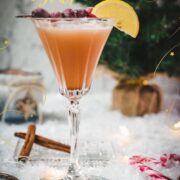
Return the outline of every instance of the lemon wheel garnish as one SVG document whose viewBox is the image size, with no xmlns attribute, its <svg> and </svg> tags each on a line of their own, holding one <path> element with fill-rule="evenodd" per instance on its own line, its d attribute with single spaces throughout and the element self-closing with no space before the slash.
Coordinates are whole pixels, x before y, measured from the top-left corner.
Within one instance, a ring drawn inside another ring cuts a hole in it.
<svg viewBox="0 0 180 180">
<path fill-rule="evenodd" d="M 120 0 L 104 0 L 96 5 L 93 9 L 92 14 L 96 15 L 99 18 L 114 18 L 115 20 L 115 27 L 124 32 L 135 38 L 138 34 L 139 30 L 139 22 L 138 17 L 135 11 L 132 6 L 125 2 Z"/>
</svg>

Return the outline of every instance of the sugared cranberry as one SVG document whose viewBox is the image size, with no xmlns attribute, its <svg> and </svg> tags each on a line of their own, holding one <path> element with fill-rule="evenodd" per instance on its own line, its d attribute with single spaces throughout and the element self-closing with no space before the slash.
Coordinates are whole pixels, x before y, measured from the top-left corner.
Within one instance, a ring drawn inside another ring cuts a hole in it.
<svg viewBox="0 0 180 180">
<path fill-rule="evenodd" d="M 75 13 L 76 17 L 87 17 L 88 13 L 87 14 L 86 10 L 81 9 L 83 10 L 79 9 L 74 11 L 76 12 Z"/>
<path fill-rule="evenodd" d="M 87 17 L 95 18 L 97 17 L 93 14 L 92 13 L 93 7 L 88 7 L 88 9 L 87 7 L 85 11 L 87 12 Z"/>
<path fill-rule="evenodd" d="M 63 17 L 62 13 L 60 12 L 52 12 L 50 15 L 51 18 L 58 18 Z"/>
<path fill-rule="evenodd" d="M 65 9 L 63 12 L 63 17 L 68 18 L 72 18 L 76 17 L 76 16 L 75 12 L 71 9 Z"/>
<path fill-rule="evenodd" d="M 50 17 L 50 16 L 49 12 L 42 8 L 38 8 L 32 11 L 32 17 L 46 18 Z"/>
<path fill-rule="evenodd" d="M 88 9 L 87 7 L 85 11 L 87 12 L 87 14 L 91 14 L 91 13 L 93 9 L 93 7 L 88 7 Z"/>
</svg>

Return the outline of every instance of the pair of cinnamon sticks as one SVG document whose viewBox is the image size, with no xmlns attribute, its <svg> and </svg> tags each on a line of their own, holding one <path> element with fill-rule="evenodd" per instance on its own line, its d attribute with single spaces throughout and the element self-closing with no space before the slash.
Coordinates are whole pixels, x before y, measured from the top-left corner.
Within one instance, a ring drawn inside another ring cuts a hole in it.
<svg viewBox="0 0 180 180">
<path fill-rule="evenodd" d="M 27 133 L 19 132 L 15 132 L 15 136 L 22 139 L 26 139 L 25 140 L 24 144 L 20 152 L 18 160 L 23 161 L 25 161 L 28 156 L 29 156 L 32 149 L 34 143 L 47 148 L 55 150 L 62 151 L 68 153 L 70 153 L 70 146 L 53 140 L 47 138 L 42 136 L 38 135 L 35 134 L 36 130 L 36 126 L 34 125 L 29 125 Z"/>
</svg>

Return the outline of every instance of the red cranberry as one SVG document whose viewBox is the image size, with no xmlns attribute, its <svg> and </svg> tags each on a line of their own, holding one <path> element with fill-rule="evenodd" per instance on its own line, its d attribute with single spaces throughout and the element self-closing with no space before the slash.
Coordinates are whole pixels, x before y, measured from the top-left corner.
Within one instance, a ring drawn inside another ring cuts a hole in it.
<svg viewBox="0 0 180 180">
<path fill-rule="evenodd" d="M 32 17 L 46 18 L 50 17 L 50 16 L 49 12 L 42 8 L 38 8 L 32 11 Z"/>
<path fill-rule="evenodd" d="M 65 9 L 63 12 L 63 17 L 68 18 L 72 18 L 76 17 L 76 16 L 75 12 L 71 9 Z"/>
<path fill-rule="evenodd" d="M 87 14 L 86 10 L 77 9 L 79 10 L 75 10 L 76 17 L 81 17 L 79 18 L 83 17 L 87 17 L 88 13 Z"/>
<path fill-rule="evenodd" d="M 93 7 L 88 7 L 88 9 L 87 7 L 85 11 L 87 12 L 87 14 L 91 14 L 91 13 L 93 9 Z"/>
<path fill-rule="evenodd" d="M 61 12 L 53 12 L 50 14 L 51 18 L 59 18 L 63 16 Z"/>
<path fill-rule="evenodd" d="M 89 7 L 86 9 L 87 15 L 87 17 L 95 18 L 97 17 L 93 14 L 92 13 L 93 7 Z"/>
</svg>

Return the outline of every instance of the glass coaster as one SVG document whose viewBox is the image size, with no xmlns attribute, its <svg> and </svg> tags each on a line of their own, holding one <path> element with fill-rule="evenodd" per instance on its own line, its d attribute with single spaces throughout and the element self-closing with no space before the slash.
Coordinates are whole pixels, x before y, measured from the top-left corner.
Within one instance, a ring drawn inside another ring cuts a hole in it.
<svg viewBox="0 0 180 180">
<path fill-rule="evenodd" d="M 113 150 L 111 144 L 111 143 L 103 141 L 96 141 L 91 140 L 87 141 L 84 141 L 80 142 L 80 146 L 79 151 L 80 151 L 79 160 L 80 165 L 84 167 L 89 167 L 93 168 L 102 167 L 106 167 L 114 156 L 113 155 Z M 30 155 L 27 159 L 27 161 L 33 165 L 34 164 L 43 163 L 51 167 L 68 167 L 69 163 L 69 154 L 60 151 L 48 149 L 38 145 L 34 144 Z M 14 154 L 14 159 L 18 161 L 18 156 L 23 145 L 24 141 L 25 140 L 19 139 L 16 146 Z M 60 141 L 63 142 L 67 142 L 65 141 Z"/>
</svg>

